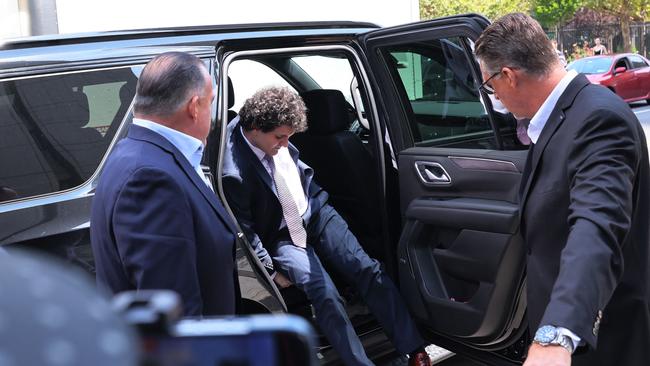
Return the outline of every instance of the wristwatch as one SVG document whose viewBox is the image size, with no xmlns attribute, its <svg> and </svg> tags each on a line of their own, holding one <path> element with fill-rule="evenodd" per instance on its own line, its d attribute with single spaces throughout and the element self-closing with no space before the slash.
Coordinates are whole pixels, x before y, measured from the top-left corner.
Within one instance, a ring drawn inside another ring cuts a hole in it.
<svg viewBox="0 0 650 366">
<path fill-rule="evenodd" d="M 571 355 L 573 353 L 574 347 L 573 340 L 568 336 L 561 333 L 559 329 L 554 326 L 550 325 L 546 325 L 541 327 L 536 331 L 535 336 L 533 342 L 539 344 L 543 346 L 554 345 L 558 345 L 563 347 L 568 350 Z"/>
</svg>

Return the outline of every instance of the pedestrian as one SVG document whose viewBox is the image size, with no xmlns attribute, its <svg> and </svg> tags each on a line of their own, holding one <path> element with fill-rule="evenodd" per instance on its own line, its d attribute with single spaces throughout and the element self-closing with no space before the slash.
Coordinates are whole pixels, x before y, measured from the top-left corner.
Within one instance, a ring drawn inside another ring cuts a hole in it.
<svg viewBox="0 0 650 366">
<path fill-rule="evenodd" d="M 594 41 L 595 45 L 591 50 L 591 54 L 594 55 L 605 55 L 609 52 L 607 52 L 607 48 L 603 45 L 601 43 L 601 39 L 599 38 L 595 38 Z"/>
<path fill-rule="evenodd" d="M 552 46 L 540 25 L 528 15 L 514 13 L 500 18 L 487 28 L 475 43 L 483 77 L 488 83 L 485 89 L 493 93 L 517 118 L 531 118 L 527 132 L 531 142 L 520 188 L 520 228 L 527 250 L 527 317 L 529 329 L 534 335 L 524 365 L 650 365 L 650 288 L 648 284 L 650 261 L 650 163 L 643 129 L 628 105 L 608 89 L 590 83 L 585 76 L 564 69 L 553 52 Z"/>
</svg>

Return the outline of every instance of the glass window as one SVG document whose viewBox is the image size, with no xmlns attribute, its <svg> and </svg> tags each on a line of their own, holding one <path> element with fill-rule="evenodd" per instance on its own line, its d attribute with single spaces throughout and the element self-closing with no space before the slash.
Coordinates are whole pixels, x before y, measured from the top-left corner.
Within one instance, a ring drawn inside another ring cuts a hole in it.
<svg viewBox="0 0 650 366">
<path fill-rule="evenodd" d="M 68 189 L 82 184 L 94 173 L 132 102 L 139 73 L 141 66 L 115 69 L 0 81 L 0 170 L 0 201 L 19 199 Z"/>
<path fill-rule="evenodd" d="M 341 91 L 349 103 L 353 103 L 350 86 L 354 76 L 349 62 L 347 58 L 320 56 L 315 55 L 313 56 L 301 56 L 292 58 L 306 73 L 310 75 L 319 86 L 323 89 L 335 89 Z"/>
<path fill-rule="evenodd" d="M 403 95 L 408 99 L 412 112 L 409 117 L 410 126 L 416 145 L 425 146 L 447 146 L 471 148 L 496 148 L 494 136 L 488 115 L 479 95 L 476 82 L 471 71 L 471 66 L 458 37 L 389 47 L 384 53 L 397 85 L 403 87 Z"/>
<path fill-rule="evenodd" d="M 288 82 L 277 73 L 267 66 L 259 62 L 250 60 L 236 60 L 230 64 L 228 76 L 230 77 L 233 87 L 235 99 L 233 106 L 229 109 L 233 111 L 238 112 L 244 102 L 258 90 L 267 87 L 275 86 L 286 87 L 296 91 Z"/>
<path fill-rule="evenodd" d="M 629 56 L 632 66 L 633 69 L 647 67 L 648 65 L 641 57 L 637 56 Z"/>
</svg>

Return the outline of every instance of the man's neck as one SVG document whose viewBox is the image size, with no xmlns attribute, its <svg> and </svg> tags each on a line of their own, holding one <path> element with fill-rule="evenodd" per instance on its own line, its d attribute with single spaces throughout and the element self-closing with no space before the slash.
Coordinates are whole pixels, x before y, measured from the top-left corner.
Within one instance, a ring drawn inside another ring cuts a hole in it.
<svg viewBox="0 0 650 366">
<path fill-rule="evenodd" d="M 567 72 L 563 67 L 556 67 L 548 74 L 538 79 L 534 78 L 530 78 L 527 82 L 531 84 L 528 89 L 531 91 L 529 95 L 530 104 L 529 102 L 530 109 L 527 118 L 532 118 L 541 107 L 555 88 L 560 82 Z"/>
</svg>

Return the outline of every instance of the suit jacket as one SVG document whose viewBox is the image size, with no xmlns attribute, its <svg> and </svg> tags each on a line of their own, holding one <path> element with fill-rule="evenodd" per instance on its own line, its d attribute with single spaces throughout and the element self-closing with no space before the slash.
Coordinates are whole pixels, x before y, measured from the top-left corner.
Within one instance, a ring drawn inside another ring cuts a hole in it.
<svg viewBox="0 0 650 366">
<path fill-rule="evenodd" d="M 283 217 L 282 208 L 276 194 L 276 190 L 271 177 L 243 137 L 240 128 L 239 119 L 235 118 L 228 126 L 228 136 L 223 167 L 223 184 L 225 196 L 249 242 L 253 247 L 262 264 L 269 270 L 273 268 L 271 258 L 267 250 L 272 248 L 279 240 L 290 240 L 288 229 L 279 230 Z M 303 215 L 303 219 L 307 225 L 307 235 L 318 235 L 323 226 L 317 218 L 322 207 L 327 203 L 328 195 L 324 190 L 313 181 L 314 170 L 298 159 L 299 152 L 293 145 L 289 144 L 289 151 L 299 170 L 303 188 L 308 199 L 308 209 Z"/>
<path fill-rule="evenodd" d="M 529 325 L 533 333 L 541 324 L 566 327 L 578 335 L 589 347 L 589 352 L 578 350 L 574 356 L 574 365 L 650 365 L 650 288 L 648 284 L 650 263 L 650 196 L 650 175 L 646 141 L 642 128 L 628 105 L 606 88 L 590 84 L 584 76 L 578 75 L 569 85 L 557 103 L 535 146 L 529 151 L 528 162 L 522 180 L 521 196 L 522 232 L 528 247 L 527 280 Z"/>
<path fill-rule="evenodd" d="M 91 220 L 91 242 L 95 258 L 98 284 L 108 287 L 113 293 L 136 289 L 172 289 L 181 295 L 186 315 L 203 315 L 234 314 L 239 291 L 234 257 L 236 230 L 222 204 L 176 147 L 159 134 L 137 125 L 131 125 L 127 138 L 119 142 L 107 162 L 93 200 Z"/>
</svg>

